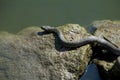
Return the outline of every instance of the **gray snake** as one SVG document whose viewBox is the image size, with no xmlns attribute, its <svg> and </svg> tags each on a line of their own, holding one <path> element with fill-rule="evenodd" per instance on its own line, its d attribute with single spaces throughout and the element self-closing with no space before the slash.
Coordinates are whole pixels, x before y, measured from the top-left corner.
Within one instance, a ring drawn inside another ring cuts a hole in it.
<svg viewBox="0 0 120 80">
<path fill-rule="evenodd" d="M 48 32 L 56 33 L 63 44 L 64 46 L 69 47 L 80 47 L 88 44 L 95 43 L 95 42 L 100 44 L 110 51 L 117 55 L 120 55 L 120 49 L 113 45 L 113 44 L 102 38 L 99 38 L 95 36 L 90 36 L 86 38 L 84 38 L 78 41 L 73 41 L 75 42 L 71 41 L 67 41 L 64 37 L 62 33 L 62 32 L 57 29 L 53 27 L 47 26 L 43 26 L 40 28 Z"/>
</svg>

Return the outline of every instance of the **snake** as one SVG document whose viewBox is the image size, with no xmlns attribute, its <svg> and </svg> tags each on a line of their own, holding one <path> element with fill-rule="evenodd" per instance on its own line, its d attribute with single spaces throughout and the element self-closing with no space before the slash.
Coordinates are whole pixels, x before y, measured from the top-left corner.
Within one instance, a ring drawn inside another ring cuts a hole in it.
<svg viewBox="0 0 120 80">
<path fill-rule="evenodd" d="M 64 37 L 63 33 L 61 31 L 54 27 L 48 26 L 41 26 L 41 30 L 42 29 L 47 32 L 54 33 L 58 35 L 58 37 L 62 43 L 62 45 L 64 45 L 66 47 L 79 47 L 89 44 L 97 43 L 101 45 L 113 53 L 119 56 L 120 56 L 120 49 L 118 48 L 114 45 L 108 41 L 103 38 L 100 38 L 93 35 L 89 36 L 86 38 L 81 39 L 77 41 L 67 41 Z"/>
</svg>

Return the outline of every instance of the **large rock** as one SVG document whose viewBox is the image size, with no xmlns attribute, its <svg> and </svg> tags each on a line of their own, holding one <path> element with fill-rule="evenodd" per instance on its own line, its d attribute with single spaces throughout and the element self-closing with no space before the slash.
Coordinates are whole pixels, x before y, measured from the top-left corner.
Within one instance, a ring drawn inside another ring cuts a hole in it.
<svg viewBox="0 0 120 80">
<path fill-rule="evenodd" d="M 83 73 L 90 59 L 92 53 L 91 49 L 92 48 L 88 45 L 78 48 L 73 49 L 71 48 L 67 48 L 63 46 L 62 45 L 56 35 L 55 35 L 51 33 L 44 33 L 44 31 L 38 27 L 30 27 L 28 28 L 23 30 L 16 34 L 13 34 L 5 32 L 0 32 L 0 80 L 78 80 L 78 79 Z M 63 26 L 57 27 L 57 28 L 61 30 L 65 36 L 66 39 L 69 40 L 73 41 L 74 40 L 78 40 L 83 38 L 89 36 L 89 35 L 84 28 L 76 24 L 68 24 Z"/>
<path fill-rule="evenodd" d="M 96 30 L 94 34 L 95 36 L 99 37 L 104 38 L 109 41 L 117 47 L 120 48 L 120 21 L 116 21 L 104 20 L 100 20 L 102 21 L 97 21 L 93 22 L 92 27 L 93 28 L 95 29 L 96 27 Z M 112 56 L 111 52 L 106 52 L 109 54 L 104 56 L 103 55 L 104 59 L 103 58 L 100 60 L 94 60 L 95 63 L 99 65 L 98 66 L 102 67 L 99 69 L 101 70 L 99 70 L 104 79 L 104 80 L 108 79 L 106 80 L 113 80 L 117 79 L 114 77 L 119 77 L 118 80 L 120 79 L 120 70 L 118 69 L 116 69 L 116 62 L 117 56 L 113 54 Z"/>
<path fill-rule="evenodd" d="M 119 42 L 120 38 L 120 22 L 118 21 L 102 20 L 104 21 L 98 21 L 94 22 L 94 26 L 98 27 L 97 28 L 97 31 L 95 32 L 95 36 L 101 37 L 105 37 L 106 38 L 114 44 L 116 44 L 120 49 L 120 40 Z"/>
</svg>

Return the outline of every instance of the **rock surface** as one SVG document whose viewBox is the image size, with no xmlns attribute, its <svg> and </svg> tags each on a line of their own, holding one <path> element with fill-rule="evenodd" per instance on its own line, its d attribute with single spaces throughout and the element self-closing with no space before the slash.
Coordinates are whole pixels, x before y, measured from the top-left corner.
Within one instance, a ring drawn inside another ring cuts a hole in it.
<svg viewBox="0 0 120 80">
<path fill-rule="evenodd" d="M 16 34 L 13 34 L 5 32 L 0 32 L 0 80 L 78 80 L 78 79 L 83 73 L 90 59 L 92 53 L 91 48 L 89 45 L 84 46 L 79 48 L 73 49 L 62 46 L 62 43 L 59 42 L 59 40 L 56 35 L 55 35 L 51 33 L 44 33 L 44 31 L 38 27 L 30 27 L 21 31 Z M 66 39 L 71 41 L 81 39 L 84 37 L 90 36 L 89 35 L 84 28 L 76 24 L 69 24 L 57 27 L 57 28 L 61 30 L 65 36 Z"/>
<path fill-rule="evenodd" d="M 94 34 L 96 36 L 103 38 L 103 37 L 119 48 L 120 48 L 120 21 L 116 21 L 104 20 L 100 20 L 102 21 L 97 21 L 93 22 L 92 27 L 94 27 L 94 30 L 96 27 L 96 30 Z M 115 69 L 116 65 L 116 62 L 117 56 L 114 55 L 114 52 L 112 56 L 111 52 L 107 52 L 108 54 L 109 55 L 104 55 L 104 61 L 103 58 L 100 60 L 95 60 L 95 63 L 99 65 L 98 66 L 102 67 L 100 68 L 100 72 L 102 75 L 104 79 L 105 80 L 113 80 L 118 79 L 114 77 L 119 77 L 118 80 L 120 79 L 120 71 L 119 69 Z"/>
</svg>

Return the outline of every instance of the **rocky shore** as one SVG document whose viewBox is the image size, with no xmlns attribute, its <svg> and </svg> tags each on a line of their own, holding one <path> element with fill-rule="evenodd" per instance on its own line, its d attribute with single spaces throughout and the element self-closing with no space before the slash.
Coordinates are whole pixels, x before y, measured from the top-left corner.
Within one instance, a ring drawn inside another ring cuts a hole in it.
<svg viewBox="0 0 120 80">
<path fill-rule="evenodd" d="M 86 68 L 90 61 L 94 61 L 92 62 L 97 65 L 102 80 L 114 80 L 117 76 L 120 80 L 119 76 L 120 70 L 119 72 L 120 65 L 119 67 L 119 62 L 117 62 L 118 56 L 105 49 L 102 45 L 97 44 L 89 45 L 90 44 L 81 47 L 75 48 L 68 48 L 63 46 L 59 39 L 57 35 L 52 33 L 47 33 L 39 27 L 37 26 L 33 26 L 22 30 L 16 34 L 12 34 L 7 32 L 0 32 L 0 80 L 79 80 L 80 78 L 84 73 Z M 120 21 L 100 20 L 102 21 L 96 21 L 89 25 L 88 29 L 86 29 L 78 24 L 68 24 L 61 26 L 55 27 L 60 30 L 61 30 L 64 35 L 65 39 L 69 41 L 76 41 L 87 37 L 91 35 L 94 35 L 98 37 L 104 38 L 112 43 L 119 48 L 120 48 Z"/>
</svg>

